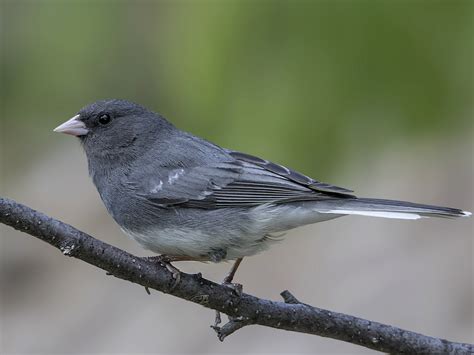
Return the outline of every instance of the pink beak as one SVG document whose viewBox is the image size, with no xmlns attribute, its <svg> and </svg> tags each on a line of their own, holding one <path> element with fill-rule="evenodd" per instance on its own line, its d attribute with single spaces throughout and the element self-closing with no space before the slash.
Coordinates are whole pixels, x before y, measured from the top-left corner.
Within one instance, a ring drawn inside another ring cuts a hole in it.
<svg viewBox="0 0 474 355">
<path fill-rule="evenodd" d="M 57 127 L 52 131 L 56 132 L 63 133 L 71 135 L 78 136 L 86 135 L 89 131 L 86 127 L 84 123 L 80 119 L 80 115 L 78 114 L 62 124 Z"/>
</svg>

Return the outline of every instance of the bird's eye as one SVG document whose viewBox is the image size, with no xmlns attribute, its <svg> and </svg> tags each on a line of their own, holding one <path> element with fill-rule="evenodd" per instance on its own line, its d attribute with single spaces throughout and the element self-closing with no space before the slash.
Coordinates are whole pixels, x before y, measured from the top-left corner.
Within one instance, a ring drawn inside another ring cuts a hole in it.
<svg viewBox="0 0 474 355">
<path fill-rule="evenodd" d="M 101 114 L 98 119 L 99 123 L 103 125 L 108 124 L 110 121 L 111 120 L 110 115 L 106 114 Z"/>
</svg>

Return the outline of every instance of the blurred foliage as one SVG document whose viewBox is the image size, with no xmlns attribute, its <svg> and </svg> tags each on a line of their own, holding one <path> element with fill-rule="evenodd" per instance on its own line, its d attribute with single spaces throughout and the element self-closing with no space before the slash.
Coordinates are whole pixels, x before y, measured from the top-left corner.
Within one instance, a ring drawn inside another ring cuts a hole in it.
<svg viewBox="0 0 474 355">
<path fill-rule="evenodd" d="M 1 5 L 1 78 L 2 113 L 1 142 L 4 155 L 2 170 L 20 171 L 23 165 L 61 140 L 70 138 L 52 134 L 51 129 L 71 116 L 84 105 L 101 98 L 124 98 L 141 103 L 163 114 L 180 127 L 227 147 L 261 155 L 299 169 L 323 179 L 345 160 L 356 154 L 369 156 L 388 145 L 402 140 L 407 143 L 426 138 L 434 143 L 472 128 L 473 100 L 473 1 L 263 1 L 90 1 L 42 1 L 2 0 Z"/>
</svg>

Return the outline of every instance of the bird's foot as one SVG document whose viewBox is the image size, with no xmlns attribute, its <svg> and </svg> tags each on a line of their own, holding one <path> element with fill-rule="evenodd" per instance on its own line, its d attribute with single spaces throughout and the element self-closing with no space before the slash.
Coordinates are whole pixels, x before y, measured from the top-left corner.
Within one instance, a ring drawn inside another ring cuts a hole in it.
<svg viewBox="0 0 474 355">
<path fill-rule="evenodd" d="M 232 282 L 236 272 L 242 260 L 242 258 L 240 258 L 235 261 L 230 271 L 223 280 L 222 285 L 228 287 L 232 289 L 233 293 L 239 297 L 241 296 L 243 291 L 243 287 L 241 284 L 235 283 Z M 217 331 L 221 328 L 218 325 L 222 323 L 220 311 L 216 311 L 214 326 L 210 326 L 215 330 Z"/>
<path fill-rule="evenodd" d="M 176 259 L 171 256 L 163 255 L 157 255 L 159 256 L 146 257 L 144 258 L 148 261 L 152 261 L 151 262 L 157 263 L 162 266 L 163 266 L 171 273 L 174 280 L 170 288 L 170 291 L 173 291 L 175 287 L 179 284 L 181 277 L 181 271 L 171 264 L 172 261 L 176 261 Z"/>
<path fill-rule="evenodd" d="M 241 284 L 235 283 L 232 282 L 236 272 L 242 260 L 242 258 L 238 258 L 234 263 L 231 269 L 224 279 L 222 283 L 222 285 L 226 286 L 231 288 L 237 296 L 241 296 L 243 288 Z"/>
<path fill-rule="evenodd" d="M 227 287 L 231 289 L 235 295 L 239 297 L 241 296 L 243 292 L 243 288 L 242 284 L 234 283 L 227 281 L 226 279 L 220 284 Z M 216 313 L 214 327 L 217 327 L 221 322 L 221 316 L 219 311 L 216 311 Z"/>
<path fill-rule="evenodd" d="M 220 284 L 222 285 L 230 288 L 233 292 L 233 293 L 239 297 L 242 295 L 243 291 L 243 287 L 241 284 L 228 282 L 225 281 Z M 215 311 L 215 321 L 213 326 L 211 326 L 214 330 L 218 329 L 220 324 L 222 323 L 221 315 L 219 311 Z"/>
<path fill-rule="evenodd" d="M 242 284 L 237 283 L 233 283 L 223 282 L 222 285 L 227 287 L 231 289 L 235 295 L 240 297 L 241 296 L 243 292 L 243 288 Z"/>
</svg>

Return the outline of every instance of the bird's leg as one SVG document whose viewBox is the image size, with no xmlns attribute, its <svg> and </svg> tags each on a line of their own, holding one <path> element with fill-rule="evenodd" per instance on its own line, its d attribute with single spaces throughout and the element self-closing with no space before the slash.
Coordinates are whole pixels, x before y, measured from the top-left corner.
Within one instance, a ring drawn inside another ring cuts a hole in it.
<svg viewBox="0 0 474 355">
<path fill-rule="evenodd" d="M 149 257 L 145 257 L 146 260 L 158 263 L 166 268 L 170 272 L 171 272 L 174 280 L 173 284 L 170 290 L 174 289 L 180 281 L 181 276 L 180 275 L 180 270 L 171 264 L 171 262 L 180 261 L 206 261 L 205 259 L 186 256 L 168 255 L 163 254 L 161 255 Z"/>
<path fill-rule="evenodd" d="M 234 277 L 237 270 L 241 263 L 243 259 L 244 258 L 237 258 L 234 263 L 232 267 L 227 275 L 224 279 L 223 282 L 224 284 L 228 284 L 232 283 Z"/>
<path fill-rule="evenodd" d="M 224 279 L 222 284 L 232 288 L 234 292 L 238 294 L 240 296 L 242 293 L 242 285 L 232 283 L 235 274 L 243 259 L 244 258 L 237 258 L 235 261 L 226 277 Z M 215 322 L 213 328 L 213 329 L 217 329 L 219 324 L 222 322 L 220 312 L 216 310 Z"/>
</svg>

